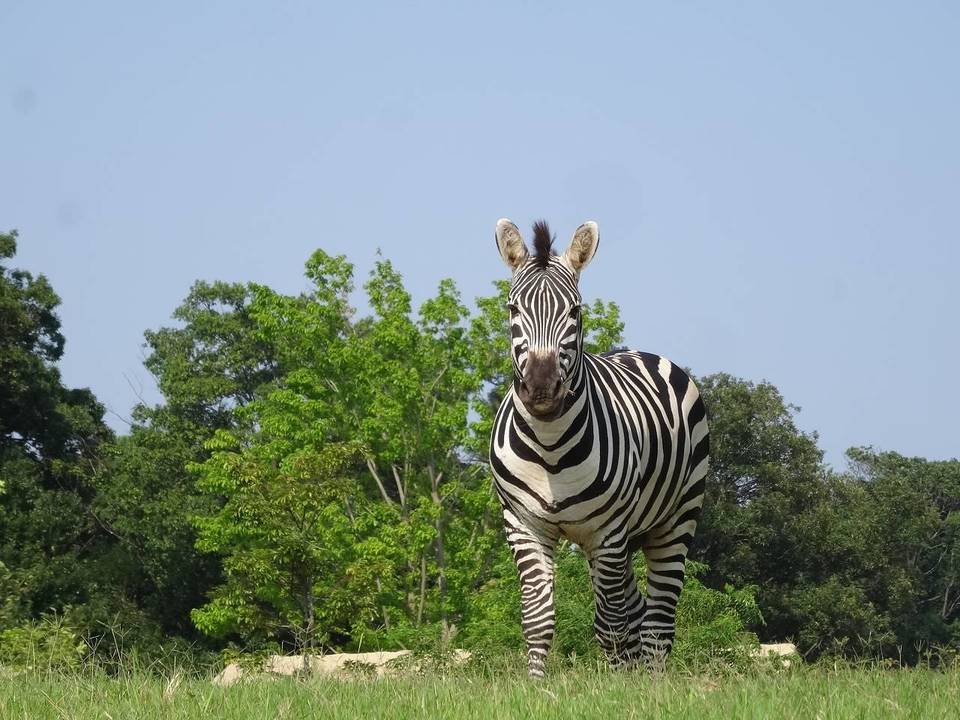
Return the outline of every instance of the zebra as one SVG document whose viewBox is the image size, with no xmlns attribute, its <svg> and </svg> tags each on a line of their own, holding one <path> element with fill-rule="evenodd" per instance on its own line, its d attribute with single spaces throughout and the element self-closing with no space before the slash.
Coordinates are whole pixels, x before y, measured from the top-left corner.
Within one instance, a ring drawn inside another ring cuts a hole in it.
<svg viewBox="0 0 960 720">
<path fill-rule="evenodd" d="M 684 371 L 665 358 L 645 352 L 621 351 L 598 355 L 585 352 L 578 278 L 595 254 L 600 239 L 597 223 L 588 221 L 577 228 L 565 253 L 556 255 L 548 224 L 539 220 L 533 227 L 534 252 L 530 254 L 516 225 L 505 218 L 496 224 L 496 241 L 501 257 L 514 273 L 508 303 L 512 349 L 513 380 L 497 412 L 492 429 L 489 460 L 503 514 L 506 536 L 520 577 L 522 630 L 526 644 L 529 676 L 542 677 L 554 633 L 554 558 L 561 537 L 578 545 L 587 559 L 595 600 L 594 633 L 612 667 L 640 664 L 661 669 L 674 641 L 676 609 L 684 579 L 686 558 L 700 515 L 709 460 L 709 438 L 705 406 L 694 383 Z M 631 561 L 638 548 L 646 557 L 646 594 L 640 593 Z"/>
</svg>

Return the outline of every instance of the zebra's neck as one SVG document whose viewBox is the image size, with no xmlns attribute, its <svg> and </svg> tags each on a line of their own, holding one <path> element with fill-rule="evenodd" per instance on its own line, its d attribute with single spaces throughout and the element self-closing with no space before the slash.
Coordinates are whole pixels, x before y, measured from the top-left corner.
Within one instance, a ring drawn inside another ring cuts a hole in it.
<svg viewBox="0 0 960 720">
<path fill-rule="evenodd" d="M 531 415 L 519 398 L 513 393 L 514 412 L 511 421 L 522 431 L 529 430 L 521 433 L 532 438 L 541 446 L 548 448 L 558 445 L 562 439 L 570 433 L 574 425 L 581 427 L 589 421 L 591 410 L 589 401 L 590 393 L 590 378 L 584 353 L 571 379 L 569 392 L 565 400 L 563 409 L 557 417 L 549 420 L 544 420 Z"/>
</svg>

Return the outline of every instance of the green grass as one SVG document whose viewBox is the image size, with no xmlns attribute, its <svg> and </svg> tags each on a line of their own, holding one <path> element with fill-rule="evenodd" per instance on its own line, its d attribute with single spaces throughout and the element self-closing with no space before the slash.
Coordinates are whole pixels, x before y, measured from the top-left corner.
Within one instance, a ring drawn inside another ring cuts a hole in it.
<svg viewBox="0 0 960 720">
<path fill-rule="evenodd" d="M 622 672 L 574 668 L 557 670 L 548 679 L 536 683 L 506 669 L 474 669 L 437 677 L 408 676 L 376 680 L 334 680 L 258 679 L 227 688 L 214 687 L 206 677 L 167 676 L 135 673 L 114 679 L 98 673 L 22 675 L 0 678 L 0 720 L 55 718 L 125 719 L 148 718 L 232 719 L 247 718 L 601 718 L 611 720 L 662 718 L 951 718 L 960 717 L 960 671 L 862 669 L 819 665 L 784 671 L 721 672 L 695 675 L 672 671 L 656 678 L 638 671 Z"/>
</svg>

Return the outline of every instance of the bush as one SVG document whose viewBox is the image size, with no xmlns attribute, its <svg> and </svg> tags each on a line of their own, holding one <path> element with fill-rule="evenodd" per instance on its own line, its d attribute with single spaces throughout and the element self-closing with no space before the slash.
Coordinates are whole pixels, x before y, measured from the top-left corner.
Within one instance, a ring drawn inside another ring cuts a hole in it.
<svg viewBox="0 0 960 720">
<path fill-rule="evenodd" d="M 688 562 L 686 579 L 678 610 L 676 642 L 672 662 L 689 665 L 711 660 L 740 660 L 757 644 L 756 636 L 746 630 L 748 625 L 763 622 L 753 587 L 739 588 L 728 586 L 722 591 L 706 588 L 698 578 L 708 570 L 704 564 Z M 594 612 L 593 592 L 587 565 L 582 553 L 574 546 L 564 543 L 556 552 L 556 633 L 552 654 L 569 659 L 601 659 L 602 653 L 594 638 L 593 624 Z M 520 628 L 520 596 L 516 572 L 511 561 L 505 561 L 497 569 L 499 577 L 488 582 L 477 595 L 469 610 L 461 637 L 463 648 L 482 651 L 523 650 L 524 644 Z M 642 554 L 638 554 L 634 564 L 639 582 L 646 576 Z"/>
<path fill-rule="evenodd" d="M 162 675 L 175 671 L 203 674 L 217 664 L 218 654 L 179 637 L 167 636 L 138 609 L 128 603 L 113 604 L 111 613 L 95 603 L 67 608 L 62 614 L 50 613 L 31 621 L 26 621 L 0 632 L 0 665 L 15 671 L 60 671 L 92 668 L 114 675 L 135 671 L 155 672 Z"/>
<path fill-rule="evenodd" d="M 0 628 L 5 628 L 16 625 L 25 613 L 23 598 L 24 594 L 23 589 L 3 562 L 0 562 Z"/>
<path fill-rule="evenodd" d="M 78 631 L 67 623 L 62 615 L 49 614 L 10 629 L 0 632 L 0 663 L 16 671 L 27 670 L 53 671 L 58 670 L 71 670 L 79 667 L 87 653 L 88 647 Z"/>
<path fill-rule="evenodd" d="M 804 652 L 814 657 L 821 655 L 858 657 L 891 657 L 897 654 L 897 637 L 890 627 L 889 618 L 872 604 L 859 584 L 836 576 L 832 576 L 820 584 L 800 587 L 783 597 L 784 603 L 792 608 L 797 618 L 799 630 L 795 639 Z"/>
<path fill-rule="evenodd" d="M 443 630 L 440 622 L 425 623 L 416 625 L 401 617 L 393 621 L 389 629 L 382 627 L 372 629 L 364 626 L 357 626 L 350 635 L 356 640 L 343 646 L 344 652 L 359 652 L 388 651 L 404 649 L 419 653 L 436 653 L 444 651 Z M 458 637 L 454 637 L 452 641 L 456 644 Z"/>
<path fill-rule="evenodd" d="M 756 599 L 756 588 L 750 586 L 738 589 L 728 585 L 721 591 L 705 587 L 699 579 L 709 569 L 701 563 L 688 562 L 684 588 L 678 608 L 677 633 L 673 654 L 674 662 L 686 665 L 694 665 L 714 660 L 742 661 L 758 643 L 755 634 L 746 631 L 746 626 L 762 623 L 762 617 Z"/>
<path fill-rule="evenodd" d="M 489 654 L 509 650 L 517 651 L 525 647 L 520 626 L 520 596 L 518 579 L 513 561 L 504 552 L 491 572 L 492 578 L 486 582 L 474 596 L 466 609 L 460 641 L 464 648 Z"/>
</svg>

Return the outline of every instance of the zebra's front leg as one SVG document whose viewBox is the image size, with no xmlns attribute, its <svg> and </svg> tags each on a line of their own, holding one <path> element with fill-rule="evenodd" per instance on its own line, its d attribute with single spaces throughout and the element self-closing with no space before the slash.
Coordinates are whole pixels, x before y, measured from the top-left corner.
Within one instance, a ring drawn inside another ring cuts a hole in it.
<svg viewBox="0 0 960 720">
<path fill-rule="evenodd" d="M 546 658 L 554 637 L 555 629 L 554 584 L 554 557 L 555 539 L 544 538 L 524 527 L 512 513 L 505 511 L 504 517 L 508 542 L 518 569 L 521 591 L 522 632 L 527 646 L 528 672 L 531 677 L 540 678 L 545 675 Z"/>
<path fill-rule="evenodd" d="M 643 610 L 643 599 L 637 588 L 632 569 L 631 555 L 625 546 L 603 547 L 590 551 L 587 556 L 595 598 L 595 619 L 594 626 L 596 637 L 610 664 L 615 667 L 632 664 L 640 655 L 639 629 Z"/>
<path fill-rule="evenodd" d="M 662 670 L 672 647 L 675 636 L 676 610 L 684 582 L 686 557 L 696 526 L 696 519 L 687 518 L 657 537 L 650 538 L 647 545 L 643 547 L 647 568 L 646 604 L 640 633 L 642 648 L 641 652 L 644 662 L 654 671 Z"/>
</svg>

